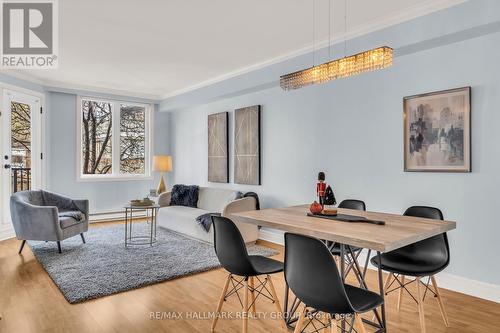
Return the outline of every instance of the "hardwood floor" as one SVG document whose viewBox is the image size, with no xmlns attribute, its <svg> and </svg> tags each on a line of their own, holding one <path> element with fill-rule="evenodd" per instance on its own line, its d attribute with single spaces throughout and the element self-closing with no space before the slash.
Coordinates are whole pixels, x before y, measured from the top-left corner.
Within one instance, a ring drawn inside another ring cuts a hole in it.
<svg viewBox="0 0 500 333">
<path fill-rule="evenodd" d="M 146 332 L 209 332 L 212 322 L 208 312 L 216 310 L 218 300 L 228 273 L 220 269 L 194 275 L 74 305 L 68 303 L 42 267 L 35 259 L 29 247 L 25 248 L 21 256 L 16 253 L 21 242 L 13 239 L 0 242 L 0 313 L 3 317 L 0 321 L 0 332 Z M 425 313 L 428 332 L 500 332 L 500 304 L 441 289 L 441 293 L 449 316 L 450 328 L 446 328 L 442 319 L 437 301 L 431 297 L 425 299 Z M 392 293 L 387 298 L 388 332 L 419 332 L 418 306 L 406 294 L 402 301 L 401 309 L 397 311 L 398 293 Z M 249 332 L 279 331 L 280 325 L 279 320 L 267 318 L 263 319 L 249 319 Z M 242 320 L 238 318 L 229 319 L 221 318 L 217 324 L 216 332 L 241 332 Z M 230 311 L 235 316 L 240 309 L 237 298 L 233 297 L 223 304 L 222 311 Z M 274 274 L 273 278 L 278 296 L 283 301 L 284 278 L 282 274 Z M 274 310 L 273 303 L 260 299 L 256 306 L 257 313 L 264 312 L 269 313 Z M 368 282 L 371 289 L 377 285 L 375 272 L 369 271 Z M 264 245 L 277 248 L 281 253 L 275 258 L 283 259 L 283 247 L 262 241 Z M 367 325 L 367 332 L 374 332 Z M 165 318 L 165 314 L 170 314 L 170 319 Z M 367 319 L 372 316 L 366 313 Z"/>
</svg>

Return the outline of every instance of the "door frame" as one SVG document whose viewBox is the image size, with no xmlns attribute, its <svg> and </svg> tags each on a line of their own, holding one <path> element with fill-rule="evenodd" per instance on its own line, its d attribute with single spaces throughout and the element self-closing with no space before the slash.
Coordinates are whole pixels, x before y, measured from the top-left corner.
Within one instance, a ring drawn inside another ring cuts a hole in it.
<svg viewBox="0 0 500 333">
<path fill-rule="evenodd" d="M 38 188 L 46 188 L 47 184 L 47 171 L 46 166 L 47 156 L 46 152 L 45 123 L 45 94 L 40 92 L 1 82 L 0 83 L 0 110 L 2 114 L 6 114 L 4 107 L 4 93 L 9 92 L 22 96 L 25 95 L 32 97 L 38 100 L 38 104 L 43 112 L 34 110 L 34 115 L 38 115 L 35 123 L 36 129 L 34 130 L 36 136 L 36 140 L 32 140 L 32 144 L 37 144 L 37 154 L 44 154 L 42 159 L 42 155 L 32 157 L 32 164 L 34 159 L 35 160 L 38 171 L 36 171 L 39 181 L 37 185 Z M 8 198 L 5 198 L 4 189 L 5 188 L 3 173 L 0 179 L 0 240 L 10 238 L 15 236 L 12 224 L 10 219 L 5 220 L 4 218 L 9 209 L 8 204 Z M 0 135 L 0 147 L 2 147 L 1 166 L 3 169 L 3 158 L 4 148 L 3 135 Z M 0 128 L 3 128 L 6 117 L 2 115 L 0 118 Z"/>
</svg>

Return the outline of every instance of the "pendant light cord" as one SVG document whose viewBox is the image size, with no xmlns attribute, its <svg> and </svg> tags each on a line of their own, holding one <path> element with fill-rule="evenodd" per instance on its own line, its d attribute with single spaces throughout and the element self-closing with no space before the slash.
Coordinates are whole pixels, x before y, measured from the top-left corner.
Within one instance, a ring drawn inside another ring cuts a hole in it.
<svg viewBox="0 0 500 333">
<path fill-rule="evenodd" d="M 347 8 L 347 0 L 345 0 L 344 13 L 344 57 L 347 57 L 347 15 L 348 11 Z"/>
<path fill-rule="evenodd" d="M 332 57 L 331 52 L 331 22 L 332 18 L 331 9 L 331 0 L 329 0 L 328 14 L 329 16 L 329 26 L 328 43 L 328 53 L 329 61 Z"/>
<path fill-rule="evenodd" d="M 312 31 L 313 47 L 312 52 L 313 68 L 315 65 L 315 4 L 316 0 L 313 0 L 313 4 L 312 9 L 313 7 L 312 14 Z"/>
</svg>

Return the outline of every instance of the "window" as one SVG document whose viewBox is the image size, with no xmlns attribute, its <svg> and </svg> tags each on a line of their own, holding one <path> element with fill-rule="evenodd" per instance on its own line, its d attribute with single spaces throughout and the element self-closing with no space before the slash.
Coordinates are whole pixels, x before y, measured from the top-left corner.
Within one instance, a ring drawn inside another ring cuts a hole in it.
<svg viewBox="0 0 500 333">
<path fill-rule="evenodd" d="M 143 104 L 130 103 L 81 97 L 78 103 L 78 171 L 79 179 L 138 179 L 150 177 L 150 151 L 151 147 L 150 140 L 151 106 Z"/>
</svg>

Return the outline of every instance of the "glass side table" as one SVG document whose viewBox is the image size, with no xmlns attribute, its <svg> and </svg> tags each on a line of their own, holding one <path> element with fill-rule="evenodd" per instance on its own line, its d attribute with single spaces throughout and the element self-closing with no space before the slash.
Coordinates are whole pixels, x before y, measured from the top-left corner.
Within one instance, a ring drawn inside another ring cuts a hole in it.
<svg viewBox="0 0 500 333">
<path fill-rule="evenodd" d="M 124 206 L 125 210 L 125 247 L 130 246 L 152 245 L 156 243 L 157 217 L 158 210 L 160 206 L 156 204 L 145 206 L 127 204 Z M 150 226 L 150 231 L 148 235 L 132 235 L 133 216 L 136 211 L 146 211 L 146 219 Z"/>
</svg>

